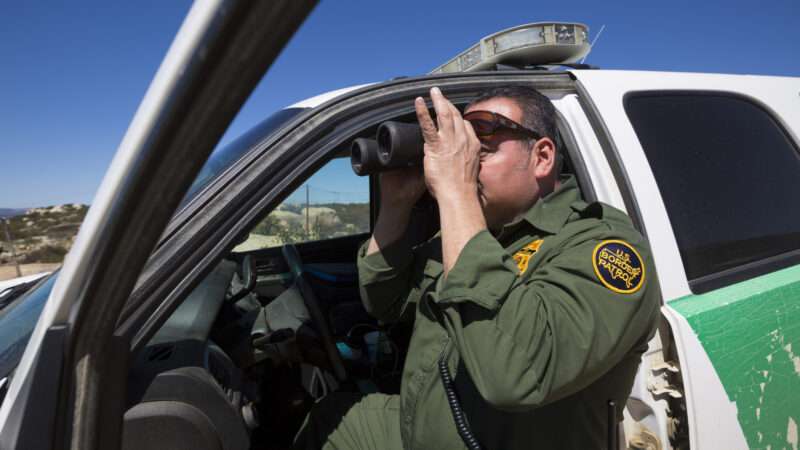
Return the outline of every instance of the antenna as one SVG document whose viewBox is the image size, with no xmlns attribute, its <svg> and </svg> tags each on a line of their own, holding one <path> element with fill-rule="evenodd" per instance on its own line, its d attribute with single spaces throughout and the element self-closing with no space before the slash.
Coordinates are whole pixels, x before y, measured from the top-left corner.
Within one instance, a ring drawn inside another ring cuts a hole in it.
<svg viewBox="0 0 800 450">
<path fill-rule="evenodd" d="M 603 24 L 600 30 L 591 43 L 589 47 L 593 49 L 595 44 L 599 38 L 606 26 L 607 25 Z M 582 65 L 588 55 L 588 54 L 582 58 L 580 62 Z"/>
</svg>

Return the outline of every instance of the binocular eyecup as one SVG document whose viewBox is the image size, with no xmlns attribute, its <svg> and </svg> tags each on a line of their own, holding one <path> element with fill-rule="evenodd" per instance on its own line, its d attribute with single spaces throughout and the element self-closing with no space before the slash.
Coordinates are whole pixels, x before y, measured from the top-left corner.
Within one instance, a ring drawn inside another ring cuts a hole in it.
<svg viewBox="0 0 800 450">
<path fill-rule="evenodd" d="M 361 138 L 355 139 L 351 146 L 351 165 L 355 173 L 360 176 L 369 175 L 400 168 L 415 166 L 422 164 L 424 154 L 423 149 L 424 141 L 419 124 L 388 121 L 379 125 L 375 139 Z"/>
</svg>

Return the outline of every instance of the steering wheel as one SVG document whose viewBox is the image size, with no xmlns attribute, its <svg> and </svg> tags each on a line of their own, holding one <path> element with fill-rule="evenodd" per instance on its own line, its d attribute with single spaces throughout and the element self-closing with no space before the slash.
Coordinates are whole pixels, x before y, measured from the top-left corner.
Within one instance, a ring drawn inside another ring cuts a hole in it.
<svg viewBox="0 0 800 450">
<path fill-rule="evenodd" d="M 301 259 L 296 247 L 292 244 L 285 244 L 282 248 L 282 254 L 289 267 L 302 298 L 308 311 L 312 322 L 315 328 L 321 335 L 323 346 L 335 375 L 341 381 L 346 380 L 346 372 L 342 358 L 336 346 L 326 320 L 319 303 L 304 273 Z"/>
</svg>

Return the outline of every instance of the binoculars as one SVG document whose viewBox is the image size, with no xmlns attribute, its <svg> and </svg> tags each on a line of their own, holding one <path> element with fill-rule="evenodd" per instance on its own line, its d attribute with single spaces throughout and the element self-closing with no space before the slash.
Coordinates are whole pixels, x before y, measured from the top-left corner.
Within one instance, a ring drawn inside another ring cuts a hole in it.
<svg viewBox="0 0 800 450">
<path fill-rule="evenodd" d="M 351 147 L 351 165 L 355 173 L 360 176 L 369 175 L 400 168 L 422 165 L 424 153 L 423 149 L 424 141 L 419 125 L 415 123 L 408 123 L 388 121 L 380 124 L 377 130 L 376 139 L 360 138 L 355 139 Z"/>
</svg>

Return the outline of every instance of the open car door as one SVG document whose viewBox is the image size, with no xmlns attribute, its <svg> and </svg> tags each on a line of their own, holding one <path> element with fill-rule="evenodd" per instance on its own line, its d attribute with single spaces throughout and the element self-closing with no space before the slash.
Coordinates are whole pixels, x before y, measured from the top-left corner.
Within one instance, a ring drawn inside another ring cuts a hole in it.
<svg viewBox="0 0 800 450">
<path fill-rule="evenodd" d="M 0 449 L 115 449 L 120 443 L 125 387 L 109 381 L 126 374 L 129 342 L 113 334 L 119 314 L 151 252 L 193 179 L 252 90 L 316 3 L 310 0 L 278 0 L 267 2 L 209 0 L 193 5 L 130 125 L 62 269 L 14 375 L 0 410 Z"/>
</svg>

